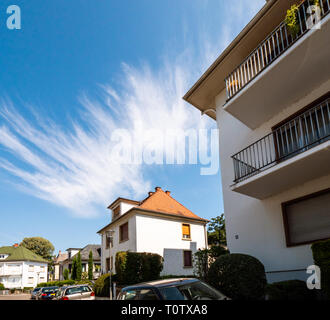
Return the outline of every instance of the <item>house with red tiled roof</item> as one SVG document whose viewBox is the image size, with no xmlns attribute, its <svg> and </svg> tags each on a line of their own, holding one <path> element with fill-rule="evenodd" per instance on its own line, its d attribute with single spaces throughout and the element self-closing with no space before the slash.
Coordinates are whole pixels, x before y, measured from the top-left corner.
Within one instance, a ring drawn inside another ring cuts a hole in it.
<svg viewBox="0 0 330 320">
<path fill-rule="evenodd" d="M 156 253 L 160 255 L 164 258 L 164 267 L 162 273 L 164 275 L 191 275 L 193 272 L 193 255 L 198 249 L 207 248 L 207 236 L 206 225 L 209 221 L 196 215 L 172 197 L 170 191 L 163 191 L 160 187 L 156 187 L 154 192 L 149 192 L 148 197 L 141 201 L 137 201 L 124 198 L 119 198 L 109 205 L 108 209 L 111 211 L 111 222 L 102 229 L 98 231 L 102 239 L 102 253 L 101 264 L 102 272 L 105 273 L 110 271 L 115 272 L 115 256 L 118 251 L 147 252 Z"/>
</svg>

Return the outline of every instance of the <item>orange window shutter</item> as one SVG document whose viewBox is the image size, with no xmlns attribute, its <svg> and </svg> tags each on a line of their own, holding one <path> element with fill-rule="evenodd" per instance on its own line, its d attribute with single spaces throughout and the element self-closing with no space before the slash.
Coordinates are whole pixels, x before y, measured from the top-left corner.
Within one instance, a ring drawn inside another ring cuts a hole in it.
<svg viewBox="0 0 330 320">
<path fill-rule="evenodd" d="M 184 236 L 190 236 L 190 225 L 184 224 L 182 226 L 182 232 Z"/>
</svg>

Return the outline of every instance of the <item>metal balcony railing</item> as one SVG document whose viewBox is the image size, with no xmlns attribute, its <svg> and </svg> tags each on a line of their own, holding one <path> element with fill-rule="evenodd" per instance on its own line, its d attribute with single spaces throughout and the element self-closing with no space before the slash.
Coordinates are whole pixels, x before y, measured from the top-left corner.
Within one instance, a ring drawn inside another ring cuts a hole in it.
<svg viewBox="0 0 330 320">
<path fill-rule="evenodd" d="M 298 33 L 294 36 L 290 34 L 290 33 L 284 20 L 260 45 L 225 79 L 226 86 L 227 100 L 228 101 L 238 93 L 249 83 L 295 43 L 306 33 L 309 31 L 310 9 L 309 9 L 312 3 L 310 0 L 305 0 L 299 7 L 298 13 L 299 29 Z M 320 0 L 321 19 L 325 17 L 330 11 L 330 0 Z"/>
<path fill-rule="evenodd" d="M 296 155 L 304 152 L 317 145 L 330 139 L 330 98 L 327 98 L 321 103 L 293 119 L 282 125 L 266 136 L 234 155 L 232 157 L 234 164 L 235 183 L 242 181 L 283 161 Z"/>
</svg>

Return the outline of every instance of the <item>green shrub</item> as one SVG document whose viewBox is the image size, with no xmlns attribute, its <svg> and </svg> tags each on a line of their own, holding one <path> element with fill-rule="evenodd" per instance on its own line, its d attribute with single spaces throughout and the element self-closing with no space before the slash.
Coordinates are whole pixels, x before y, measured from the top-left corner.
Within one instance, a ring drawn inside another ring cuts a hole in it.
<svg viewBox="0 0 330 320">
<path fill-rule="evenodd" d="M 264 266 L 259 260 L 251 256 L 243 254 L 227 254 L 219 257 L 210 267 L 208 275 L 208 282 L 227 296 L 234 300 L 260 300 L 265 298 L 265 289 L 267 284 Z"/>
<path fill-rule="evenodd" d="M 266 292 L 269 300 L 295 300 L 299 301 L 306 300 L 315 300 L 316 298 L 315 291 L 307 288 L 306 282 L 299 280 L 287 280 L 289 281 L 284 281 L 268 284 L 266 288 Z"/>
<path fill-rule="evenodd" d="M 69 271 L 66 267 L 66 269 L 64 269 L 63 274 L 64 280 L 68 280 L 69 278 Z"/>
<path fill-rule="evenodd" d="M 96 296 L 103 297 L 109 297 L 110 293 L 110 274 L 108 273 L 103 275 L 102 275 L 95 281 L 94 286 L 94 291 Z M 117 275 L 112 275 L 112 282 L 117 282 L 118 278 L 117 279 Z"/>
<path fill-rule="evenodd" d="M 145 281 L 149 281 L 158 279 L 163 268 L 163 259 L 160 255 L 156 254 L 148 253 L 140 253 L 132 252 L 126 251 L 128 252 L 117 252 L 116 257 L 115 263 L 116 271 L 119 283 L 124 284 L 132 284 L 141 282 Z"/>
<path fill-rule="evenodd" d="M 5 288 L 3 284 L 1 282 L 0 284 L 0 290 L 5 290 Z"/>
<path fill-rule="evenodd" d="M 321 290 L 326 294 L 329 299 L 330 297 L 330 240 L 324 240 L 326 241 L 321 241 L 313 243 L 311 247 L 313 254 L 314 263 L 320 268 L 321 272 Z"/>
<path fill-rule="evenodd" d="M 225 246 L 219 245 L 214 245 L 209 249 L 200 249 L 196 252 L 195 253 L 193 257 L 194 273 L 198 278 L 205 281 L 207 280 L 209 268 L 212 263 L 220 256 L 229 253 L 229 250 L 224 247 Z"/>
<path fill-rule="evenodd" d="M 62 281 L 53 281 L 41 283 L 38 284 L 37 287 L 46 287 L 57 286 L 61 287 L 63 286 L 72 285 L 76 283 L 76 281 L 72 280 L 64 280 Z"/>
</svg>

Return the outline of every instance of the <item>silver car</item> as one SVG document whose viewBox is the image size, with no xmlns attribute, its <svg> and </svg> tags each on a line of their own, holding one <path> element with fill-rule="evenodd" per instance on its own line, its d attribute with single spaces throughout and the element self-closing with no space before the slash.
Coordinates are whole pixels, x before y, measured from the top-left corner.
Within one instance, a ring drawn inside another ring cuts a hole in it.
<svg viewBox="0 0 330 320">
<path fill-rule="evenodd" d="M 82 284 L 84 285 L 73 285 L 65 287 L 60 288 L 56 294 L 55 300 L 95 300 L 95 294 L 91 286 L 87 284 Z"/>
</svg>

